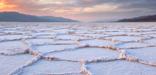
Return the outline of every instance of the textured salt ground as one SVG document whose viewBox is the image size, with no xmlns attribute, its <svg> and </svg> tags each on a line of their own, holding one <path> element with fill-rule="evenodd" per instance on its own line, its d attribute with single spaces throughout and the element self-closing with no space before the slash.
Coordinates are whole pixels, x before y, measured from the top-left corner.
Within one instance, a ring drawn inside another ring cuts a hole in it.
<svg viewBox="0 0 156 75">
<path fill-rule="evenodd" d="M 151 46 L 151 45 L 146 43 L 140 42 L 131 42 L 129 43 L 121 43 L 116 45 L 116 47 L 126 49 L 135 48 L 139 48 Z"/>
<path fill-rule="evenodd" d="M 91 71 L 93 75 L 155 75 L 156 73 L 156 67 L 152 67 L 145 65 L 137 63 L 124 61 L 114 61 L 112 62 L 108 62 L 98 63 L 94 63 L 87 65 L 88 69 Z"/>
<path fill-rule="evenodd" d="M 152 39 L 145 40 L 144 42 L 152 45 L 156 45 L 156 38 L 152 38 Z"/>
<path fill-rule="evenodd" d="M 58 51 L 66 49 L 73 49 L 77 47 L 76 45 L 44 45 L 42 46 L 37 46 L 33 47 L 36 48 L 34 49 L 42 53 L 46 53 L 54 51 Z"/>
<path fill-rule="evenodd" d="M 31 38 L 31 36 L 27 35 L 16 35 L 9 34 L 5 35 L 2 35 L 0 38 L 0 40 L 1 42 L 6 41 L 11 41 L 18 40 Z"/>
<path fill-rule="evenodd" d="M 55 38 L 61 40 L 76 40 L 83 39 L 87 39 L 87 38 L 79 36 L 71 35 L 59 35 Z"/>
<path fill-rule="evenodd" d="M 32 45 L 38 46 L 47 45 L 59 45 L 60 44 L 61 45 L 66 44 L 64 45 L 69 45 L 76 44 L 76 41 L 68 40 L 62 40 L 48 39 L 37 39 L 33 38 L 35 39 L 30 39 L 26 40 L 26 42 Z"/>
<path fill-rule="evenodd" d="M 78 35 L 90 38 L 102 38 L 110 36 L 110 35 L 103 34 L 97 33 L 91 34 L 93 33 L 87 34 L 89 33 L 85 34 L 80 34 Z"/>
<path fill-rule="evenodd" d="M 71 40 L 56 40 L 52 43 L 57 44 L 76 44 L 77 41 Z"/>
<path fill-rule="evenodd" d="M 8 40 L 12 40 L 21 39 L 22 37 L 22 35 L 4 35 L 0 37 L 0 41 Z"/>
<path fill-rule="evenodd" d="M 55 38 L 56 33 L 52 32 L 36 32 L 32 34 L 34 37 L 39 38 Z"/>
<path fill-rule="evenodd" d="M 80 30 L 77 29 L 75 33 L 78 34 L 92 34 L 92 32 L 90 32 L 86 29 L 83 30 L 79 29 Z"/>
<path fill-rule="evenodd" d="M 53 74 L 72 75 L 80 75 L 84 72 L 87 75 L 156 75 L 156 67 L 154 66 L 152 67 L 153 62 L 156 60 L 155 56 L 155 36 L 156 32 L 155 23 L 120 23 L 92 24 L 86 23 L 88 24 L 83 24 L 55 23 L 2 23 L 0 26 L 0 75 L 7 75 L 11 73 L 17 73 L 13 71 L 22 70 L 24 72 L 20 75 L 39 75 L 43 75 L 51 73 Z M 134 61 L 134 62 L 127 60 L 123 61 L 119 60 L 113 60 L 119 57 L 119 55 L 125 55 L 120 53 L 120 50 L 124 51 L 129 56 L 136 57 L 140 60 L 147 61 L 142 63 L 139 61 Z M 83 60 L 90 61 L 82 64 Z M 20 68 L 24 65 L 24 68 Z M 149 47 L 153 45 L 154 47 Z M 51 57 L 52 58 L 48 58 L 48 56 Z M 76 60 L 81 60 L 80 62 Z M 21 74 L 16 74 L 19 75 Z M 80 73 L 81 70 L 81 74 Z"/>
<path fill-rule="evenodd" d="M 152 33 L 154 34 L 150 34 L 149 36 L 156 38 L 156 33 Z"/>
<path fill-rule="evenodd" d="M 106 31 L 105 34 L 110 35 L 115 35 L 113 36 L 118 35 L 126 35 L 126 32 L 122 32 L 114 31 L 116 32 L 112 31 Z"/>
<path fill-rule="evenodd" d="M 115 37 L 110 37 L 105 39 L 110 39 L 114 41 L 127 42 L 136 41 L 140 41 L 142 38 L 138 36 L 113 36 Z"/>
<path fill-rule="evenodd" d="M 67 51 L 55 53 L 51 53 L 46 56 L 48 56 L 52 57 L 52 56 L 68 60 L 74 60 L 78 61 L 83 60 L 93 60 L 99 58 L 106 58 L 110 59 L 114 58 L 118 58 L 119 53 L 115 51 L 109 50 L 111 49 L 97 48 L 80 48 L 82 49 L 78 49 L 71 51 Z"/>
<path fill-rule="evenodd" d="M 46 74 L 44 75 L 49 74 L 58 74 L 69 73 L 73 73 L 71 72 L 75 73 L 79 73 L 80 71 L 80 63 L 74 62 L 59 61 L 49 61 L 41 60 L 31 66 L 28 67 L 24 69 L 22 74 L 20 75 L 40 75 L 44 74 L 42 75 Z"/>
<path fill-rule="evenodd" d="M 156 47 L 149 47 L 145 48 L 133 49 L 130 49 L 126 50 L 126 51 L 128 55 L 137 57 L 137 58 L 145 61 L 152 62 L 156 64 Z"/>
<path fill-rule="evenodd" d="M 91 39 L 93 40 L 88 40 L 80 41 L 79 45 L 87 45 L 91 46 L 104 47 L 113 47 L 115 44 L 116 43 L 111 41 L 105 40 L 97 40 Z"/>
<path fill-rule="evenodd" d="M 53 43 L 55 41 L 52 39 L 29 39 L 25 41 L 33 45 L 42 45 L 50 43 Z"/>
<path fill-rule="evenodd" d="M 0 45 L 0 53 L 3 54 L 9 55 L 10 54 L 18 54 L 26 52 L 27 49 L 28 51 L 28 46 L 22 42 L 18 41 L 10 41 L 6 42 L 1 42 Z"/>
<path fill-rule="evenodd" d="M 13 56 L 6 56 L 0 55 L 0 75 L 8 75 L 13 72 L 13 71 L 17 69 L 23 65 L 28 61 L 32 59 L 32 56 L 27 54 L 23 55 Z"/>
</svg>

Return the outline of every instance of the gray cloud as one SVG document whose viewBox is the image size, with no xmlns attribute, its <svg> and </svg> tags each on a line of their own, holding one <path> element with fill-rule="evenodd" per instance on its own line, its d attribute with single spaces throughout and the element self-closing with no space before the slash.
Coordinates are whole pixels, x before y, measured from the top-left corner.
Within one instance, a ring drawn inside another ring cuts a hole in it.
<svg viewBox="0 0 156 75">
<path fill-rule="evenodd" d="M 91 18 L 92 16 L 94 20 L 96 18 L 102 19 L 103 16 L 103 19 L 107 19 L 109 16 L 113 18 L 115 17 L 118 18 L 127 17 L 138 16 L 142 15 L 155 14 L 156 12 L 155 7 L 156 9 L 156 0 L 64 0 L 65 1 L 69 1 L 69 2 L 60 4 L 50 3 L 44 3 L 46 4 L 39 3 L 39 0 L 27 0 L 29 1 L 23 0 L 6 0 L 9 2 L 18 5 L 20 7 L 19 11 L 30 13 L 41 14 L 46 14 L 50 13 L 52 15 L 57 15 L 57 13 L 53 14 L 55 10 L 64 10 L 66 11 L 61 14 L 61 12 L 59 16 L 64 16 L 68 15 L 67 18 L 69 15 L 74 16 L 74 17 L 71 17 L 77 19 L 75 16 L 77 17 L 82 16 L 89 17 L 90 20 Z M 111 11 L 106 11 L 88 12 L 83 12 L 83 10 L 77 11 L 75 11 L 75 7 L 76 8 L 80 8 L 84 9 L 89 7 L 90 8 L 91 8 L 98 5 L 104 5 L 102 4 L 107 4 L 113 6 L 118 6 L 117 10 Z M 70 12 L 74 13 L 75 12 L 75 14 L 71 14 Z M 84 18 L 83 17 L 81 18 L 77 18 L 80 19 Z M 55 0 L 58 1 L 62 1 L 60 0 Z M 70 1 L 71 1 L 73 2 L 71 3 Z"/>
<path fill-rule="evenodd" d="M 116 11 L 110 12 L 103 12 L 89 13 L 90 14 L 86 13 L 85 15 L 89 15 L 90 16 L 94 15 L 93 18 L 94 16 L 99 17 L 103 17 L 103 19 L 108 19 L 108 16 L 113 19 L 114 19 L 114 16 L 117 20 L 119 18 L 123 18 L 132 17 L 146 15 L 155 14 L 156 12 L 155 7 L 156 9 L 156 0 L 81 0 L 81 2 L 80 3 L 86 7 L 94 6 L 96 5 L 105 4 L 118 5 L 119 7 L 120 8 Z"/>
</svg>

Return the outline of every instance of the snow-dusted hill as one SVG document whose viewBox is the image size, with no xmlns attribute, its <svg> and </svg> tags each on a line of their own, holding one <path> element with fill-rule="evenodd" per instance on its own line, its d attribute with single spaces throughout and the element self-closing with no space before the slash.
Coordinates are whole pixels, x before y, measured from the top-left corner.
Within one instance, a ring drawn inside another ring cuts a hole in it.
<svg viewBox="0 0 156 75">
<path fill-rule="evenodd" d="M 2 22 L 4 23 L 0 23 L 0 75 L 156 75 L 156 23 L 36 23 L 15 23 L 17 22 L 11 23 L 6 23 Z"/>
</svg>

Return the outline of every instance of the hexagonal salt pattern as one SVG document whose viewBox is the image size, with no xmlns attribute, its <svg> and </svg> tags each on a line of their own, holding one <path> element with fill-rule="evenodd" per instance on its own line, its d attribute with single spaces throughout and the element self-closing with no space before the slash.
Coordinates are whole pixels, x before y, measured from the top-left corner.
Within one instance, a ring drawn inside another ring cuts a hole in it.
<svg viewBox="0 0 156 75">
<path fill-rule="evenodd" d="M 156 31 L 156 23 L 36 23 L 15 23 L 17 22 L 12 23 L 2 22 L 0 25 L 0 75 L 156 75 L 156 50 Z"/>
</svg>

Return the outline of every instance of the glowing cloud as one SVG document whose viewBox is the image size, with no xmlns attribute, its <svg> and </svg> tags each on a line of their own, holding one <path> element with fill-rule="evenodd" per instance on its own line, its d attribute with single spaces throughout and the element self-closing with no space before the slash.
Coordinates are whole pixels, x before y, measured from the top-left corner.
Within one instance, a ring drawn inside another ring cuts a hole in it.
<svg viewBox="0 0 156 75">
<path fill-rule="evenodd" d="M 8 0 L 0 0 L 0 10 L 6 11 L 9 10 L 14 10 L 17 6 L 13 4 L 10 4 L 6 1 Z"/>
<path fill-rule="evenodd" d="M 84 12 L 87 13 L 101 12 L 112 12 L 117 10 L 118 8 L 118 6 L 116 5 L 103 4 L 101 5 L 97 5 L 92 7 L 88 7 L 84 8 Z"/>
<path fill-rule="evenodd" d="M 156 0 L 0 0 L 0 11 L 15 11 L 30 14 L 35 15 L 58 16 L 75 19 L 80 20 L 86 20 L 90 21 L 95 20 L 104 20 L 109 18 L 111 19 L 115 19 L 126 17 L 139 16 L 147 14 L 155 14 L 156 10 L 152 10 L 156 8 Z"/>
</svg>

